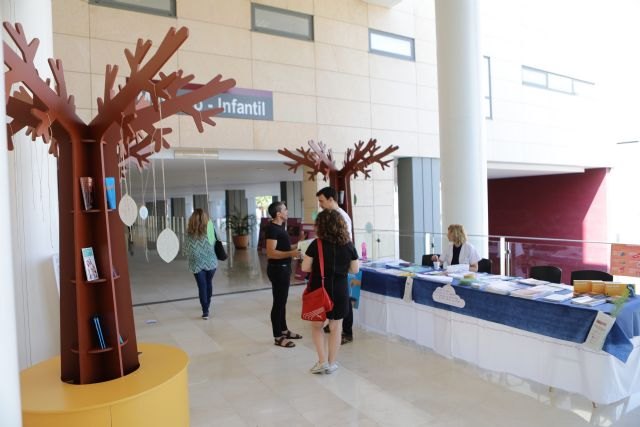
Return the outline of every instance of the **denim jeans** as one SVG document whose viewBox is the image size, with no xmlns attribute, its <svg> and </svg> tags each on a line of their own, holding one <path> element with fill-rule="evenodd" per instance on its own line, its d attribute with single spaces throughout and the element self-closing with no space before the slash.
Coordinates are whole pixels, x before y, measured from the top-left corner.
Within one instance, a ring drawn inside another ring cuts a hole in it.
<svg viewBox="0 0 640 427">
<path fill-rule="evenodd" d="M 202 270 L 197 273 L 193 273 L 198 287 L 198 293 L 203 315 L 209 316 L 209 311 L 213 290 L 213 279 L 216 269 L 211 270 Z"/>
</svg>

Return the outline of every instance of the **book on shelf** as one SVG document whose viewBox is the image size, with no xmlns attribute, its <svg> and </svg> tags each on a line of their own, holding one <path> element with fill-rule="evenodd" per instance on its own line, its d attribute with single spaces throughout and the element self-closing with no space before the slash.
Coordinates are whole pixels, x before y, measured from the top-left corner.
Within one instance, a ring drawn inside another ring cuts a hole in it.
<svg viewBox="0 0 640 427">
<path fill-rule="evenodd" d="M 98 271 L 92 247 L 88 247 L 81 249 L 84 267 L 87 281 L 93 281 L 99 279 Z"/>
<path fill-rule="evenodd" d="M 85 210 L 89 210 L 94 208 L 94 199 L 93 194 L 94 186 L 92 177 L 80 177 L 80 181 L 81 189 L 83 204 Z"/>
<path fill-rule="evenodd" d="M 92 320 L 93 325 L 97 340 L 98 345 L 100 349 L 105 349 L 107 348 L 105 339 L 102 326 L 101 324 L 100 317 L 96 315 L 94 315 L 91 320 Z"/>
<path fill-rule="evenodd" d="M 105 186 L 107 205 L 107 209 L 116 209 L 116 196 L 115 177 L 105 177 Z"/>
</svg>

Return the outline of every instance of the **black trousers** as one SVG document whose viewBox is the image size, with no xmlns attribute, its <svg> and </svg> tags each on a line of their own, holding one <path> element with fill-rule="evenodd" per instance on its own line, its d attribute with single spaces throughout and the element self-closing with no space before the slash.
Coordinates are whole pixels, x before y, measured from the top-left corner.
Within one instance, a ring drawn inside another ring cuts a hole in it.
<svg viewBox="0 0 640 427">
<path fill-rule="evenodd" d="M 291 264 L 268 264 L 267 269 L 267 275 L 272 284 L 273 305 L 271 311 L 271 316 L 272 329 L 274 338 L 280 337 L 283 331 L 287 331 L 288 327 L 286 321 L 286 306 L 290 284 L 291 268 Z"/>
<path fill-rule="evenodd" d="M 342 334 L 349 337 L 353 337 L 353 332 L 352 328 L 353 324 L 353 305 L 354 299 L 350 298 L 349 300 L 348 311 L 347 315 L 344 317 L 342 327 Z"/>
</svg>

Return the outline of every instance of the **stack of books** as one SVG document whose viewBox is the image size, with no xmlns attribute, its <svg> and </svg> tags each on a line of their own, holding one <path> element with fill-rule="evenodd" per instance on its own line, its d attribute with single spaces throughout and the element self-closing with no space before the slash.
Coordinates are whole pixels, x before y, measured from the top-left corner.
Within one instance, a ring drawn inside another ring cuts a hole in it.
<svg viewBox="0 0 640 427">
<path fill-rule="evenodd" d="M 567 301 L 573 298 L 573 292 L 568 292 L 564 293 L 561 291 L 562 292 L 557 292 L 544 297 L 541 300 L 549 302 L 562 302 Z"/>
<path fill-rule="evenodd" d="M 518 282 L 524 284 L 533 286 L 544 285 L 550 283 L 547 281 L 530 278 L 525 278 L 527 279 L 519 279 Z"/>
<path fill-rule="evenodd" d="M 559 289 L 546 285 L 540 285 L 516 290 L 511 292 L 511 296 L 528 299 L 539 299 L 547 296 L 556 292 Z"/>
<path fill-rule="evenodd" d="M 584 294 L 571 299 L 571 303 L 576 305 L 589 306 L 591 307 L 606 303 L 606 295 L 602 294 Z"/>
<path fill-rule="evenodd" d="M 514 291 L 525 288 L 527 286 L 513 282 L 501 280 L 493 280 L 491 281 L 487 281 L 484 289 L 485 291 L 505 295 L 510 295 Z"/>
</svg>

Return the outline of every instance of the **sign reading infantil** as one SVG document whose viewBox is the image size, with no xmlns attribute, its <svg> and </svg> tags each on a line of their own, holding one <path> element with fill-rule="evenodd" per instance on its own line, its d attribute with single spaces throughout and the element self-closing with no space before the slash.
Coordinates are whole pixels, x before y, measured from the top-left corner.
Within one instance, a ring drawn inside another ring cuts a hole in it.
<svg viewBox="0 0 640 427">
<path fill-rule="evenodd" d="M 271 91 L 233 87 L 226 92 L 217 95 L 203 100 L 194 106 L 197 111 L 206 111 L 215 108 L 222 108 L 225 110 L 215 116 L 221 117 L 241 119 L 273 121 L 273 96 Z M 178 91 L 178 96 L 191 92 L 203 86 L 199 84 L 187 84 L 185 88 Z M 151 100 L 149 93 L 143 91 L 141 98 L 148 102 Z"/>
<path fill-rule="evenodd" d="M 224 108 L 224 111 L 215 117 L 221 117 L 256 120 L 262 120 L 273 121 L 273 96 L 271 91 L 241 88 L 232 88 L 226 92 L 204 100 L 194 106 L 199 111 L 204 111 L 216 108 Z M 182 93 L 197 89 L 200 85 L 191 84 L 187 86 Z"/>
</svg>

